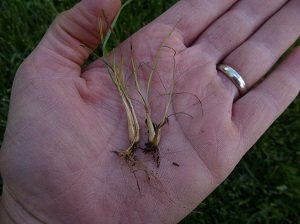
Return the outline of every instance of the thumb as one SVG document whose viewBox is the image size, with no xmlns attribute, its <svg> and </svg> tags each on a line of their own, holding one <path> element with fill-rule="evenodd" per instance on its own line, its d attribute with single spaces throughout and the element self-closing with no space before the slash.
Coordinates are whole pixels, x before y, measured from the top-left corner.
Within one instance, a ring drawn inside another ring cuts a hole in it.
<svg viewBox="0 0 300 224">
<path fill-rule="evenodd" d="M 100 43 L 99 18 L 104 21 L 102 25 L 105 34 L 109 28 L 109 25 L 105 23 L 105 19 L 103 13 L 104 12 L 108 21 L 112 21 L 118 10 L 121 4 L 120 0 L 82 0 L 82 1 L 69 10 L 64 12 L 57 16 L 37 48 L 36 51 L 42 51 L 42 55 L 46 53 L 47 57 L 51 57 L 51 61 L 60 65 L 70 66 L 70 63 L 80 66 L 88 58 L 89 54 L 86 50 L 79 45 L 83 44 L 94 50 Z"/>
</svg>

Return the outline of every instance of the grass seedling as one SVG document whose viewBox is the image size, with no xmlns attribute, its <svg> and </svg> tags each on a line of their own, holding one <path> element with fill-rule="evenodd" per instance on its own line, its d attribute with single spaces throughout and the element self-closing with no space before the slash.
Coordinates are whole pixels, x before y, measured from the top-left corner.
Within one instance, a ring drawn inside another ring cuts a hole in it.
<svg viewBox="0 0 300 224">
<path fill-rule="evenodd" d="M 148 135 L 148 140 L 145 144 L 146 147 L 143 149 L 145 153 L 153 153 L 155 162 L 157 167 L 161 166 L 160 165 L 159 154 L 158 144 L 159 145 L 161 137 L 162 128 L 168 121 L 168 116 L 167 116 L 169 105 L 170 105 L 174 89 L 174 81 L 176 65 L 175 58 L 176 52 L 172 47 L 165 46 L 167 42 L 177 26 L 180 21 L 178 21 L 171 30 L 166 37 L 163 42 L 160 46 L 157 52 L 152 65 L 147 84 L 146 92 L 146 96 L 144 97 L 141 90 L 138 80 L 137 68 L 136 66 L 135 59 L 131 43 L 131 59 L 133 70 L 133 75 L 134 73 L 136 87 L 138 92 L 141 97 L 143 106 L 145 111 L 147 131 Z M 153 122 L 151 118 L 149 107 L 149 91 L 151 82 L 157 63 L 159 57 L 162 49 L 162 48 L 166 47 L 174 50 L 173 61 L 172 75 L 171 88 L 169 94 L 168 92 L 169 97 L 164 109 L 164 114 L 161 120 L 158 124 Z"/>
<path fill-rule="evenodd" d="M 119 94 L 126 112 L 128 123 L 128 132 L 130 144 L 123 152 L 118 152 L 114 151 L 120 156 L 126 159 L 130 159 L 133 151 L 136 147 L 138 143 L 140 138 L 139 133 L 139 126 L 134 108 L 132 102 L 131 98 L 130 98 L 124 81 L 123 74 L 123 55 L 121 50 L 119 57 L 119 65 L 117 65 L 116 60 L 116 53 L 114 49 L 112 52 L 112 57 L 108 56 L 107 45 L 108 41 L 112 33 L 117 41 L 118 40 L 115 35 L 113 29 L 122 10 L 128 4 L 134 0 L 127 0 L 121 7 L 117 13 L 112 23 L 110 24 L 103 11 L 103 15 L 106 21 L 105 21 L 109 26 L 109 30 L 104 38 L 102 23 L 101 19 L 99 22 L 100 28 L 100 36 L 102 44 L 103 60 L 106 65 L 107 71 Z"/>
</svg>

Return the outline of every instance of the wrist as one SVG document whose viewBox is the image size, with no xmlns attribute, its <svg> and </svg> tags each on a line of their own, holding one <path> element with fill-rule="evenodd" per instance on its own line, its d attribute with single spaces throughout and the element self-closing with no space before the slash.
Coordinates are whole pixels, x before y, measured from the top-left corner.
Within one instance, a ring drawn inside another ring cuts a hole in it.
<svg viewBox="0 0 300 224">
<path fill-rule="evenodd" d="M 3 205 L 2 199 L 1 197 L 0 206 L 0 219 L 1 223 L 6 224 L 11 224 L 15 223 L 8 213 Z"/>
<path fill-rule="evenodd" d="M 17 223 L 32 224 L 40 224 L 41 222 L 36 219 L 23 208 L 4 188 L 2 197 L 0 201 L 0 223 L 3 224 L 13 224 Z"/>
</svg>

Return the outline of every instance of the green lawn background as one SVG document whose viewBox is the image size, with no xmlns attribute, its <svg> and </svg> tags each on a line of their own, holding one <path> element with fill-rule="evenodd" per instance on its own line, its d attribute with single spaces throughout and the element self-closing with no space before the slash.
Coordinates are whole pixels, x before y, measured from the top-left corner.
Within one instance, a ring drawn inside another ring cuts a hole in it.
<svg viewBox="0 0 300 224">
<path fill-rule="evenodd" d="M 300 223 L 300 139 L 300 98 L 299 95 L 286 111 L 272 126 L 245 156 L 227 180 L 200 205 L 197 210 L 184 219 L 181 223 L 279 223 Z M 14 75 L 19 65 L 34 48 L 41 38 L 49 25 L 58 13 L 73 6 L 79 0 L 1 0 L 0 7 L 0 113 L 0 144 L 2 143 L 7 117 L 9 102 L 9 97 Z M 117 32 L 123 40 L 127 36 L 120 30 L 125 30 L 131 34 L 158 16 L 168 8 L 172 6 L 178 0 L 136 0 L 130 6 L 125 9 L 120 18 Z M 291 48 L 300 45 L 300 39 Z"/>
</svg>

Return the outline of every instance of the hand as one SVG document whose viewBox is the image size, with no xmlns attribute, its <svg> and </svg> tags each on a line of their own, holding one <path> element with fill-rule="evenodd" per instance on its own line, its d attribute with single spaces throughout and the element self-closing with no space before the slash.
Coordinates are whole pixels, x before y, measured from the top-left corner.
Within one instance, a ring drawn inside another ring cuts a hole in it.
<svg viewBox="0 0 300 224">
<path fill-rule="evenodd" d="M 228 64 L 238 71 L 250 89 L 268 71 L 286 49 L 300 36 L 300 26 L 294 21 L 299 21 L 300 2 L 296 0 L 266 1 L 232 1 L 181 1 L 156 20 L 132 36 L 132 42 L 136 60 L 141 63 L 152 62 L 157 49 L 174 25 L 181 20 L 167 44 L 176 51 L 176 75 L 175 92 L 182 93 L 174 95 L 169 114 L 183 112 L 191 116 L 180 114 L 170 117 L 168 125 L 164 126 L 160 145 L 161 157 L 161 166 L 155 170 L 155 178 L 148 182 L 141 171 L 133 174 L 129 165 L 110 151 L 124 149 L 128 144 L 127 121 L 121 101 L 106 72 L 105 64 L 100 60 L 91 64 L 81 72 L 81 66 L 88 56 L 88 52 L 79 45 L 84 44 L 93 49 L 99 45 L 98 16 L 103 9 L 111 21 L 121 4 L 118 0 L 84 0 L 72 9 L 58 16 L 39 45 L 23 63 L 17 72 L 13 88 L 8 123 L 1 151 L 1 171 L 4 181 L 4 188 L 1 206 L 1 218 L 8 223 L 176 223 L 186 215 L 224 180 L 247 151 L 299 93 L 300 83 L 299 48 L 294 49 L 286 59 L 257 87 L 249 90 L 244 96 L 240 96 L 237 89 L 223 73 L 217 72 L 216 67 L 219 63 Z M 155 71 L 164 79 L 169 79 L 173 61 L 172 57 L 161 57 Z M 151 110 L 156 122 L 161 118 L 165 97 L 152 101 Z M 152 95 L 165 91 L 156 75 L 150 90 Z M 129 68 L 130 52 L 130 39 L 121 44 Z M 136 103 L 141 125 L 145 119 L 143 109 Z M 183 92 L 195 93 L 202 103 L 194 105 L 195 97 Z M 140 71 L 146 78 L 150 69 L 144 66 Z M 129 78 L 128 85 L 132 92 L 133 80 Z M 163 56 L 169 55 L 170 49 L 165 49 Z M 142 125 L 142 132 L 147 129 Z M 108 26 L 104 24 L 105 31 Z"/>
</svg>

